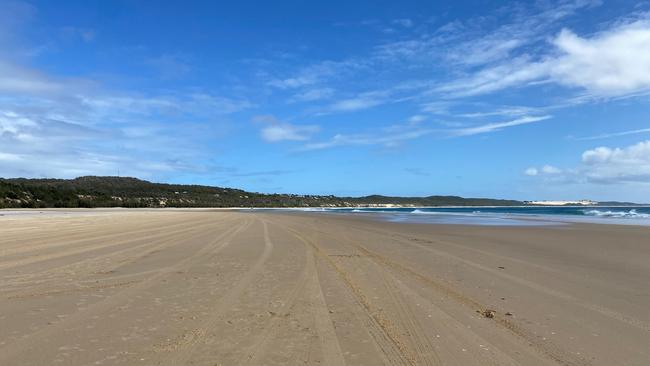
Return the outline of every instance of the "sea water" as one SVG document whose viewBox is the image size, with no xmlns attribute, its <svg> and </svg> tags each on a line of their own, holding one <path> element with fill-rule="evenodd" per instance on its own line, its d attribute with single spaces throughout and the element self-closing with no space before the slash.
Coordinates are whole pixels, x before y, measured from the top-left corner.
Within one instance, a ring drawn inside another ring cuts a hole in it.
<svg viewBox="0 0 650 366">
<path fill-rule="evenodd" d="M 601 206 L 512 206 L 506 207 L 500 206 L 458 207 L 376 208 L 325 208 L 303 209 L 309 211 L 317 211 L 338 214 L 348 214 L 369 215 L 376 218 L 389 221 L 402 222 L 453 224 L 498 225 L 512 226 L 523 225 L 555 225 L 574 222 L 641 225 L 650 225 L 650 206 L 609 207 Z"/>
</svg>

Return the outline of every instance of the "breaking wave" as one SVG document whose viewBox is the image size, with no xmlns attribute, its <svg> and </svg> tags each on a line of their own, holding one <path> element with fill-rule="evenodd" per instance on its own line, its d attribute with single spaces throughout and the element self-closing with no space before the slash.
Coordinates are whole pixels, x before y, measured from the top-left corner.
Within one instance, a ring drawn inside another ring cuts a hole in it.
<svg viewBox="0 0 650 366">
<path fill-rule="evenodd" d="M 584 214 L 588 216 L 604 217 L 609 218 L 650 218 L 650 214 L 642 213 L 637 212 L 634 208 L 627 211 L 615 211 L 609 210 L 605 211 L 594 209 L 591 210 L 585 210 Z"/>
</svg>

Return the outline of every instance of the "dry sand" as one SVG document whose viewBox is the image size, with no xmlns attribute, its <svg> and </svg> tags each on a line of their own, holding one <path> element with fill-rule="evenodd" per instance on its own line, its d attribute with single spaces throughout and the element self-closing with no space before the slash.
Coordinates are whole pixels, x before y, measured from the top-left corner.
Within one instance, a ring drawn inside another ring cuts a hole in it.
<svg viewBox="0 0 650 366">
<path fill-rule="evenodd" d="M 650 365 L 650 228 L 603 225 L 569 225 L 554 227 L 491 227 L 386 223 L 366 219 L 321 214 L 162 210 L 102 210 L 0 216 L 0 365 L 236 365 L 241 364 L 306 365 Z"/>
</svg>

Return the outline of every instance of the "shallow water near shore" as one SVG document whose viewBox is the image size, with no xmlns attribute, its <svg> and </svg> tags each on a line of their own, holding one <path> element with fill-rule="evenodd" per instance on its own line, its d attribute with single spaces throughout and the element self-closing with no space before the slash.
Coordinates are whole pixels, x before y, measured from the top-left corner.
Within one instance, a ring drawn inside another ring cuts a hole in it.
<svg viewBox="0 0 650 366">
<path fill-rule="evenodd" d="M 650 226 L 650 206 L 628 206 L 622 207 L 590 206 L 538 206 L 532 207 L 526 206 L 494 207 L 436 207 L 362 208 L 309 208 L 303 210 L 341 214 L 356 214 L 367 215 L 378 219 L 395 222 L 429 223 L 436 224 L 459 224 L 497 226 L 529 226 L 560 225 L 564 223 L 594 223 Z"/>
</svg>

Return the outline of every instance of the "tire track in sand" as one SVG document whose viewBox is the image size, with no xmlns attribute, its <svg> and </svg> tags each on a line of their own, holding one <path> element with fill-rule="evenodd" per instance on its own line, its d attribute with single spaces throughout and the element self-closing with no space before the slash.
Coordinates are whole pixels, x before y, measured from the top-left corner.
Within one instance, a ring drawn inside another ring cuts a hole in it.
<svg viewBox="0 0 650 366">
<path fill-rule="evenodd" d="M 413 347 L 417 365 L 422 365 L 433 366 L 442 364 L 432 344 L 422 328 L 420 322 L 416 319 L 415 315 L 410 307 L 404 300 L 404 294 L 399 291 L 396 283 L 396 279 L 384 269 L 381 272 L 386 291 L 396 308 L 396 315 L 399 323 L 406 329 L 406 333 Z"/>
<path fill-rule="evenodd" d="M 266 323 L 264 330 L 260 334 L 256 335 L 253 345 L 248 348 L 240 359 L 238 364 L 255 365 L 263 363 L 264 357 L 269 352 L 270 342 L 279 330 L 279 321 L 285 316 L 289 315 L 288 310 L 294 306 L 294 303 L 301 291 L 305 289 L 308 280 L 313 274 L 312 269 L 309 264 L 309 257 L 310 253 L 305 247 L 305 262 L 302 270 L 296 284 L 282 302 L 282 306 L 274 311 L 278 314 L 273 315 Z"/>
<path fill-rule="evenodd" d="M 319 337 L 321 349 L 323 354 L 324 364 L 336 366 L 342 366 L 346 364 L 342 350 L 328 309 L 322 289 L 316 265 L 316 253 L 312 252 L 310 262 L 314 269 L 314 275 L 310 283 L 313 301 L 315 301 L 314 309 L 315 326 Z"/>
<path fill-rule="evenodd" d="M 52 283 L 60 283 L 69 273 L 63 270 L 67 268 L 69 272 L 81 277 L 90 275 L 92 273 L 83 273 L 81 269 L 94 269 L 93 274 L 98 274 L 98 270 L 104 273 L 113 273 L 119 268 L 130 263 L 133 263 L 155 252 L 176 246 L 188 239 L 186 234 L 200 230 L 189 238 L 193 238 L 204 233 L 201 231 L 210 225 L 200 225 L 186 230 L 175 232 L 173 236 L 159 243 L 146 243 L 112 252 L 101 256 L 91 257 L 81 261 L 47 270 L 36 274 L 22 277 L 9 282 L 7 287 L 20 287 L 18 291 L 5 288 L 0 288 L 3 295 L 7 300 L 56 295 L 115 287 L 115 284 L 125 285 L 139 282 L 138 277 L 161 271 L 165 267 L 145 271 L 107 276 L 97 279 L 90 279 L 70 284 L 67 288 L 52 288 L 42 289 Z M 121 254 L 129 254 L 126 258 L 111 266 L 102 268 L 100 262 Z M 33 280 L 37 275 L 47 277 L 42 280 Z M 85 268 L 76 269 L 80 264 L 85 264 Z M 145 249 L 138 252 L 137 249 Z"/>
<path fill-rule="evenodd" d="M 385 317 L 381 310 L 372 305 L 361 289 L 354 281 L 348 272 L 346 271 L 330 257 L 322 249 L 317 243 L 304 237 L 298 232 L 292 229 L 288 228 L 291 232 L 307 244 L 311 246 L 320 257 L 324 259 L 339 276 L 350 291 L 353 297 L 362 310 L 365 315 L 364 320 L 367 330 L 374 340 L 382 355 L 386 364 L 391 365 L 416 365 L 415 358 L 393 323 Z"/>
<path fill-rule="evenodd" d="M 351 245 L 357 248 L 366 256 L 370 258 L 374 258 L 376 262 L 400 272 L 425 284 L 429 287 L 444 294 L 471 309 L 485 309 L 484 305 L 452 288 L 452 287 L 441 282 L 433 279 L 416 271 L 411 268 L 368 249 L 364 246 L 348 239 L 344 239 Z M 581 365 L 588 364 L 588 361 L 581 358 L 562 349 L 549 348 L 547 344 L 542 343 L 528 332 L 508 319 L 498 314 L 494 316 L 495 323 L 503 327 L 530 344 L 535 350 L 556 362 L 562 365 Z M 372 230 L 353 228 L 359 231 L 364 231 L 373 232 Z M 416 244 L 405 241 L 403 243 L 414 245 Z"/>
<path fill-rule="evenodd" d="M 147 255 L 155 251 L 162 250 L 175 245 L 187 238 L 183 235 L 213 226 L 212 224 L 206 223 L 193 226 L 182 230 L 178 230 L 171 233 L 166 232 L 159 235 L 133 239 L 133 240 L 115 244 L 116 245 L 125 245 L 142 241 L 146 241 L 144 243 L 113 251 L 102 255 L 85 258 L 75 262 L 50 268 L 40 271 L 27 274 L 22 274 L 6 281 L 0 291 L 4 291 L 10 287 L 19 287 L 24 291 L 26 286 L 41 286 L 60 281 L 62 276 L 66 276 L 72 273 L 79 275 L 80 271 L 84 269 L 92 269 L 92 274 L 105 273 L 112 273 L 122 266 L 134 262 Z M 118 263 L 103 268 L 101 262 L 120 255 L 126 256 Z M 134 274 L 111 276 L 102 278 L 102 280 L 106 280 L 128 276 L 136 276 L 141 273 L 132 273 Z M 97 246 L 93 247 L 97 250 L 108 248 L 111 246 Z M 149 242 L 160 237 L 166 238 L 160 242 Z M 38 281 L 39 277 L 46 277 Z M 141 272 L 143 274 L 151 271 Z M 221 222 L 218 224 L 225 224 Z"/>
<path fill-rule="evenodd" d="M 42 237 L 28 237 L 31 245 L 25 246 L 24 244 L 26 239 L 23 235 L 18 241 L 14 247 L 11 242 L 2 242 L 0 249 L 3 257 L 6 258 L 10 255 L 14 255 L 32 252 L 37 252 L 42 249 L 51 249 L 71 246 L 89 241 L 108 240 L 113 240 L 125 237 L 160 231 L 161 227 L 159 222 L 156 226 L 153 219 L 150 224 L 141 224 L 119 233 L 115 233 L 115 226 L 110 225 L 100 231 L 90 229 L 76 232 L 75 234 L 65 233 L 56 233 L 56 235 L 51 234 L 42 236 L 45 240 L 42 242 L 34 241 Z M 165 224 L 162 228 L 169 229 L 173 229 L 198 222 L 191 220 L 186 220 L 179 223 Z M 209 220 L 204 220 L 199 223 L 209 223 Z M 94 227 L 90 224 L 89 227 Z"/>
<path fill-rule="evenodd" d="M 494 276 L 503 278 L 546 294 L 566 301 L 570 303 L 591 311 L 597 312 L 602 315 L 627 324 L 645 331 L 650 331 L 650 324 L 639 319 L 628 316 L 608 308 L 584 302 L 576 297 L 566 293 L 556 290 L 550 288 L 541 284 L 527 280 L 521 277 L 514 276 L 509 274 L 481 264 L 438 249 L 433 248 L 420 243 L 421 242 L 451 246 L 458 245 L 449 241 L 424 239 L 416 238 L 417 242 L 405 236 L 398 235 L 395 240 L 408 245 L 413 246 L 432 253 L 439 256 L 443 256 L 455 261 L 464 263 L 466 265 L 486 272 Z M 548 268 L 531 263 L 520 261 L 527 265 L 536 266 L 548 270 Z M 479 251 L 474 249 L 470 250 Z"/>
<path fill-rule="evenodd" d="M 351 246 L 354 251 L 361 254 L 360 257 L 368 259 L 377 266 L 385 289 L 394 308 L 395 312 L 389 315 L 384 312 L 385 318 L 394 318 L 397 325 L 404 329 L 405 339 L 409 341 L 410 351 L 414 360 L 415 364 L 431 366 L 443 364 L 442 363 L 433 345 L 422 328 L 421 323 L 416 317 L 408 303 L 404 301 L 404 295 L 398 288 L 397 283 L 397 279 L 379 263 L 359 250 L 358 246 L 352 245 L 346 235 L 343 241 L 346 245 Z M 335 238 L 328 234 L 333 240 L 342 241 Z M 314 231 L 318 230 L 314 227 Z"/>
<path fill-rule="evenodd" d="M 11 261 L 11 262 L 0 263 L 0 271 L 54 259 L 64 258 L 63 257 L 81 254 L 95 250 L 108 248 L 129 243 L 134 241 L 145 240 L 161 237 L 168 235 L 167 231 L 143 238 L 142 237 L 135 239 L 130 238 L 122 241 L 115 242 L 110 244 L 90 246 L 91 247 L 83 246 L 69 249 L 52 254 L 46 254 L 33 256 L 26 258 Z M 137 233 L 143 233 L 155 230 L 156 229 L 151 230 L 143 230 L 136 232 L 132 232 L 116 235 L 110 235 L 85 239 L 80 239 L 75 241 L 49 247 L 50 248 L 56 248 L 61 246 L 66 247 L 76 244 L 103 239 L 113 239 L 116 237 L 127 236 L 131 236 Z M 160 232 L 160 228 L 157 229 Z"/>
<path fill-rule="evenodd" d="M 284 227 L 283 229 L 303 243 L 305 252 L 305 261 L 302 274 L 296 285 L 285 301 L 281 310 L 292 307 L 300 292 L 306 290 L 309 301 L 309 309 L 312 313 L 314 320 L 314 325 L 319 342 L 324 364 L 330 366 L 342 366 L 346 364 L 323 294 L 316 266 L 316 254 L 310 245 Z M 245 355 L 240 364 L 254 365 L 263 364 L 264 356 L 269 352 L 270 342 L 279 330 L 278 323 L 281 318 L 273 317 L 264 332 Z M 306 349 L 305 355 L 309 354 Z"/>
<path fill-rule="evenodd" d="M 227 293 L 220 300 L 214 307 L 212 315 L 204 322 L 202 327 L 192 331 L 190 339 L 186 339 L 176 347 L 176 353 L 162 361 L 159 365 L 186 365 L 194 354 L 200 342 L 204 340 L 210 329 L 213 329 L 220 319 L 224 310 L 230 308 L 242 294 L 248 286 L 250 286 L 255 278 L 261 271 L 270 256 L 274 246 L 270 238 L 266 221 L 262 221 L 264 236 L 264 248 L 263 252 L 254 264 Z"/>
<path fill-rule="evenodd" d="M 243 223 L 222 233 L 189 256 L 146 279 L 86 308 L 83 312 L 77 312 L 59 322 L 6 345 L 0 354 L 0 365 L 8 365 L 15 364 L 12 359 L 22 353 L 30 351 L 35 346 L 34 344 L 44 340 L 53 339 L 60 333 L 62 328 L 72 328 L 80 325 L 96 316 L 109 313 L 115 308 L 149 286 L 153 285 L 164 276 L 189 266 L 195 260 L 213 252 L 218 252 L 230 244 L 233 237 L 251 224 L 251 221 L 244 221 Z"/>
</svg>

